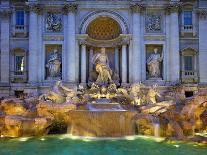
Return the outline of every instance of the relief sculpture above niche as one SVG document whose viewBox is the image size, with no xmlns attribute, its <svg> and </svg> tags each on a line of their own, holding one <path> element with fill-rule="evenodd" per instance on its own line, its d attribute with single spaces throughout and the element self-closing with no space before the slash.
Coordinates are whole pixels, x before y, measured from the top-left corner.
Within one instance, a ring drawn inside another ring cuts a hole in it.
<svg viewBox="0 0 207 155">
<path fill-rule="evenodd" d="M 46 32 L 61 32 L 62 30 L 62 24 L 63 26 L 62 19 L 62 15 L 58 13 L 54 13 L 48 12 L 46 15 L 46 20 L 45 18 L 46 24 Z"/>
<path fill-rule="evenodd" d="M 145 31 L 148 32 L 161 32 L 162 30 L 162 15 L 157 13 L 149 13 L 146 15 L 145 22 Z"/>
</svg>

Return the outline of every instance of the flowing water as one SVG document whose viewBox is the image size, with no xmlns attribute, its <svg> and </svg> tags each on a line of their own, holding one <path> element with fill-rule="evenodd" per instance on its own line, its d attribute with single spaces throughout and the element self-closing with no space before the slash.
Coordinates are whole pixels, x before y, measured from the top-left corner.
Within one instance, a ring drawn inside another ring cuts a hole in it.
<svg viewBox="0 0 207 155">
<path fill-rule="evenodd" d="M 6 139 L 0 139 L 0 155 L 167 155 L 206 155 L 207 150 L 207 146 L 204 145 L 200 145 L 196 143 L 172 142 L 170 143 L 163 141 L 163 139 L 150 137 L 136 136 L 126 137 L 122 139 L 107 139 L 109 138 L 102 139 L 77 137 L 66 135 L 56 135 L 54 136 L 50 136 L 35 138 L 28 138 Z"/>
</svg>

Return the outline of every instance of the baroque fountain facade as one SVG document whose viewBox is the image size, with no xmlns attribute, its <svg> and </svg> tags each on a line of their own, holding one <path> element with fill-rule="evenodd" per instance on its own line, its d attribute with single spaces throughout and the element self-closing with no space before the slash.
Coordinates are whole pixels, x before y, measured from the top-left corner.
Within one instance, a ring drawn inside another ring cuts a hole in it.
<svg viewBox="0 0 207 155">
<path fill-rule="evenodd" d="M 2 97 L 0 107 L 0 131 L 1 137 L 37 136 L 58 133 L 69 133 L 73 135 L 99 137 L 117 137 L 140 134 L 146 135 L 168 137 L 183 140 L 206 142 L 204 137 L 195 136 L 195 132 L 207 132 L 207 126 L 207 89 L 206 85 L 207 79 L 207 72 L 205 63 L 207 46 L 205 42 L 206 36 L 202 33 L 205 29 L 207 9 L 207 3 L 194 0 L 188 3 L 181 0 L 160 0 L 160 2 L 139 0 L 135 1 L 84 1 L 79 0 L 73 1 L 68 0 L 64 2 L 58 0 L 53 2 L 32 0 L 27 2 L 6 1 L 2 0 L 1 5 L 2 20 L 1 25 L 1 37 L 10 36 L 10 31 L 12 36 L 1 41 L 1 50 L 6 53 L 1 53 L 1 78 L 0 89 Z M 185 25 L 186 10 L 191 13 L 192 23 Z M 23 25 L 18 25 L 18 17 L 23 9 Z M 11 31 L 9 24 L 14 24 Z M 29 30 L 26 28 L 29 23 Z M 7 62 L 4 60 L 12 60 Z"/>
</svg>

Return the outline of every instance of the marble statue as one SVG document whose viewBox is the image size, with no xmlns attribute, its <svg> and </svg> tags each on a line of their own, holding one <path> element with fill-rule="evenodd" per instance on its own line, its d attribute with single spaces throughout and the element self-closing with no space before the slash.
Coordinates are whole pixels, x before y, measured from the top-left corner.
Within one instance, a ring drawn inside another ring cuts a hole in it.
<svg viewBox="0 0 207 155">
<path fill-rule="evenodd" d="M 161 57 L 160 54 L 157 53 L 158 49 L 156 47 L 154 50 L 154 53 L 150 55 L 148 59 L 147 60 L 147 65 L 149 73 L 149 77 L 152 78 L 160 78 L 161 75 L 159 74 L 161 73 L 160 70 L 160 63 L 161 63 L 163 59 L 163 54 Z"/>
<path fill-rule="evenodd" d="M 48 68 L 48 73 L 49 73 L 48 77 L 53 78 L 60 78 L 61 72 L 61 60 L 59 56 L 58 51 L 57 49 L 54 49 L 53 53 L 52 51 L 49 57 L 48 61 L 46 65 L 46 68 Z"/>
<path fill-rule="evenodd" d="M 149 104 L 153 104 L 157 103 L 157 97 L 161 97 L 161 96 L 157 88 L 157 85 L 152 85 L 154 86 L 151 86 L 147 94 L 147 101 Z"/>
<path fill-rule="evenodd" d="M 60 32 L 62 28 L 62 20 L 60 16 L 59 18 L 57 14 L 56 16 L 54 13 L 48 13 L 46 19 L 46 30 L 54 32 Z"/>
<path fill-rule="evenodd" d="M 62 81 L 58 80 L 58 82 L 57 80 L 51 90 L 47 93 L 46 94 L 42 94 L 39 98 L 39 100 L 50 101 L 54 102 L 52 103 L 57 103 L 59 104 L 67 102 L 68 103 L 74 103 L 78 102 L 77 92 L 75 90 L 68 88 L 64 86 L 63 87 Z"/>
<path fill-rule="evenodd" d="M 92 61 L 92 62 L 95 66 L 96 72 L 98 73 L 98 77 L 96 81 L 99 84 L 106 84 L 111 83 L 113 82 L 112 77 L 112 71 L 109 66 L 109 60 L 105 52 L 105 48 L 101 48 L 101 53 L 98 53 L 93 56 Z"/>
</svg>

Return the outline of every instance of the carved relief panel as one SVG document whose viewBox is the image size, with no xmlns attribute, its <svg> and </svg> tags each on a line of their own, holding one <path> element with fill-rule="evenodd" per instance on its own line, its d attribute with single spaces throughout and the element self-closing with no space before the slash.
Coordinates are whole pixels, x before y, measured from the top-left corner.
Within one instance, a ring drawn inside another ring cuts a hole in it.
<svg viewBox="0 0 207 155">
<path fill-rule="evenodd" d="M 61 14 L 59 13 L 47 12 L 45 18 L 45 28 L 46 32 L 62 32 L 63 26 L 63 19 Z"/>
<path fill-rule="evenodd" d="M 163 20 L 162 13 L 160 12 L 155 12 L 149 11 L 151 12 L 147 12 L 145 18 L 145 32 L 148 33 L 161 33 L 163 30 Z"/>
</svg>

